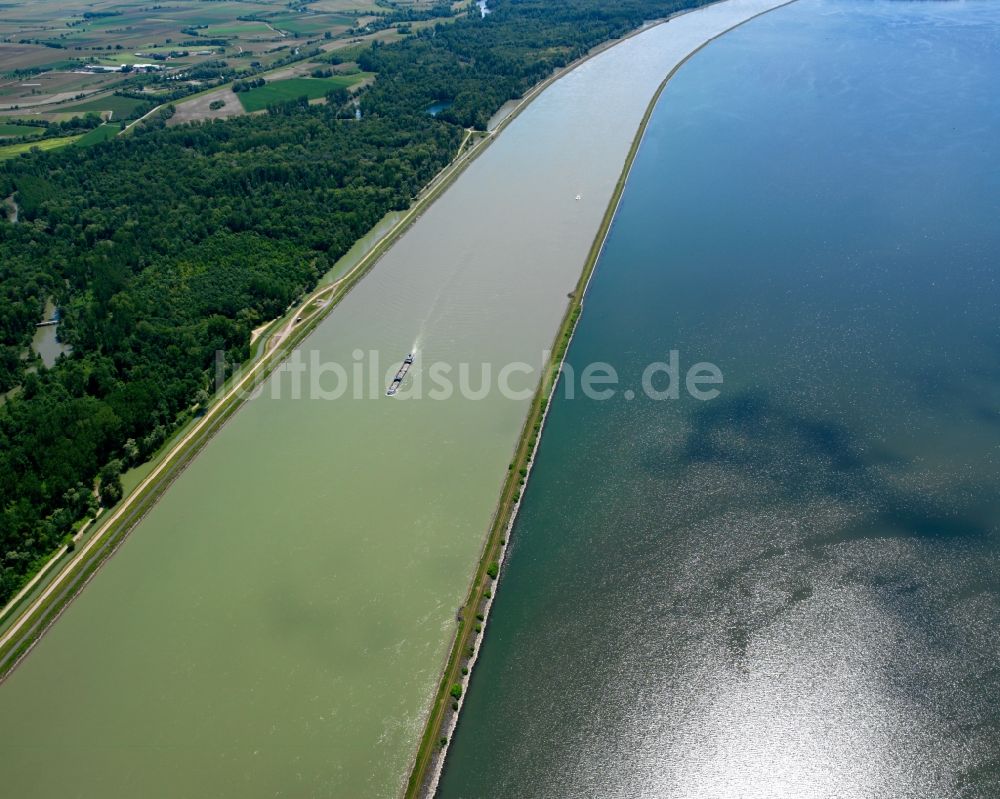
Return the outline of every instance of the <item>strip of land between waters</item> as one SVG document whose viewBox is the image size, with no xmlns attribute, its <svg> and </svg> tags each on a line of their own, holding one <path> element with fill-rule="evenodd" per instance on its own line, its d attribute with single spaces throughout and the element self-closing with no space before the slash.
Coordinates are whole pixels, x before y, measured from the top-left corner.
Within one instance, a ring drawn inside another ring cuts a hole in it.
<svg viewBox="0 0 1000 799">
<path fill-rule="evenodd" d="M 407 799 L 429 798 L 435 795 L 482 643 L 510 540 L 552 402 L 556 392 L 567 350 L 573 339 L 582 310 L 584 299 L 603 249 L 653 112 L 669 82 L 687 62 L 715 40 L 764 14 L 792 4 L 796 0 L 781 0 L 746 17 L 706 39 L 677 62 L 658 86 L 642 117 L 564 317 L 556 334 L 549 359 L 518 440 L 480 561 L 474 576 L 467 601 L 461 612 L 455 639 L 430 711 L 404 794 Z M 632 37 L 671 20 L 667 19 L 634 32 Z M 706 5 L 674 14 L 694 14 Z M 604 50 L 614 43 L 607 43 L 599 49 Z M 725 0 L 713 5 L 726 5 Z"/>
</svg>

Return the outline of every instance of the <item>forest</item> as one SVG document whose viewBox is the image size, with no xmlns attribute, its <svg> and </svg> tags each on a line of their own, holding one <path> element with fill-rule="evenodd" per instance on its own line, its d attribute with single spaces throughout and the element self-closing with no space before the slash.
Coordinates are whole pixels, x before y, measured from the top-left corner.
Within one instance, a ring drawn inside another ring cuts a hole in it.
<svg viewBox="0 0 1000 799">
<path fill-rule="evenodd" d="M 0 603 L 9 598 L 99 500 L 107 506 L 120 499 L 119 472 L 150 457 L 208 395 L 215 353 L 224 349 L 229 370 L 249 356 L 250 330 L 281 313 L 388 211 L 407 208 L 415 194 L 454 156 L 467 126 L 482 129 L 499 107 L 596 45 L 699 1 L 669 0 L 493 0 L 486 18 L 476 10 L 390 45 L 376 45 L 358 55 L 359 67 L 378 73 L 374 84 L 360 94 L 362 117 L 356 120 L 346 91 L 338 89 L 323 106 L 296 101 L 271 106 L 265 114 L 167 128 L 164 115 L 130 134 L 86 149 L 29 153 L 0 165 L 0 197 L 12 197 L 19 208 L 19 222 L 0 221 L 0 392 L 10 392 L 0 407 Z M 59 337 L 73 349 L 50 369 L 25 353 L 48 298 L 60 308 Z M 437 102 L 450 104 L 435 117 L 425 110 Z M 102 484 L 96 500 L 92 493 L 99 474 Z"/>
</svg>

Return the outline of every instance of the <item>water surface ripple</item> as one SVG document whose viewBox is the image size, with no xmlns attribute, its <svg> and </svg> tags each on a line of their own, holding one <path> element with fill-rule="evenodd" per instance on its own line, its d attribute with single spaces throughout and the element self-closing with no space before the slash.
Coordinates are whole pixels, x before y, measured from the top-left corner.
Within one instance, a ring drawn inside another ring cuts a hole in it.
<svg viewBox="0 0 1000 799">
<path fill-rule="evenodd" d="M 721 395 L 713 401 L 556 400 L 512 544 L 513 548 L 442 782 L 442 797 L 720 797 L 981 798 L 1000 796 L 1000 470 L 1000 311 L 999 3 L 803 0 L 728 34 L 693 58 L 668 87 L 653 116 L 586 303 L 569 362 L 608 361 L 633 388 L 644 365 L 678 349 L 683 369 L 700 360 L 715 362 L 726 375 Z"/>
</svg>

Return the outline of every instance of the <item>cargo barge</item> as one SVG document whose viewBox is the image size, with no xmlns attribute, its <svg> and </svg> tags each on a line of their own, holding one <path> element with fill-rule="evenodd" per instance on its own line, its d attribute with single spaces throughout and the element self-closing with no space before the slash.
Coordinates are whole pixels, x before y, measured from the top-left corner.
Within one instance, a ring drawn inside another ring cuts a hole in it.
<svg viewBox="0 0 1000 799">
<path fill-rule="evenodd" d="M 402 382 L 414 361 L 413 353 L 409 353 L 406 357 L 386 391 L 386 396 L 392 396 L 396 394 Z"/>
</svg>

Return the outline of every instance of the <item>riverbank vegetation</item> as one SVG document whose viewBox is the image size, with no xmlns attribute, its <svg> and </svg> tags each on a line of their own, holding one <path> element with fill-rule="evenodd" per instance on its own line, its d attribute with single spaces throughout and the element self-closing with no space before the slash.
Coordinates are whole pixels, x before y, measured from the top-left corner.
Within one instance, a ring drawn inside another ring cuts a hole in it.
<svg viewBox="0 0 1000 799">
<path fill-rule="evenodd" d="M 406 208 L 423 186 L 454 156 L 469 127 L 482 129 L 498 107 L 601 42 L 690 4 L 681 0 L 631 0 L 611 6 L 599 0 L 571 0 L 557 5 L 538 0 L 496 0 L 485 18 L 477 10 L 396 43 L 372 46 L 356 55 L 359 67 L 378 76 L 360 95 L 361 119 L 355 119 L 354 97 L 335 86 L 322 106 L 297 97 L 272 103 L 264 114 L 194 125 L 164 126 L 169 110 L 123 136 L 83 149 L 31 152 L 0 165 L 0 197 L 13 196 L 20 209 L 18 223 L 0 223 L 0 389 L 22 388 L 0 408 L 0 601 L 9 598 L 85 512 L 80 496 L 89 496 L 102 469 L 105 478 L 147 458 L 207 394 L 216 368 L 216 352 L 225 351 L 224 375 L 249 356 L 250 330 L 281 313 L 387 212 Z M 62 311 L 59 335 L 73 350 L 49 369 L 22 357 L 49 296 Z M 119 493 L 108 479 L 101 500 L 113 504 Z M 435 118 L 425 111 L 433 104 L 448 104 Z"/>
</svg>

